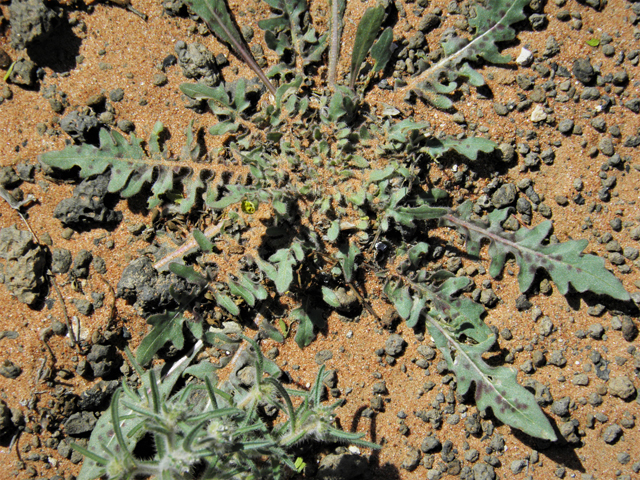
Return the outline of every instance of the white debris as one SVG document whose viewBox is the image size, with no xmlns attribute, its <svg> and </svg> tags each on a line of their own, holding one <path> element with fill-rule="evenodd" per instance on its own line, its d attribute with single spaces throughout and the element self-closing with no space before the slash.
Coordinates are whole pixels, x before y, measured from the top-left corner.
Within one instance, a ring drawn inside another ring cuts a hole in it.
<svg viewBox="0 0 640 480">
<path fill-rule="evenodd" d="M 547 115 L 544 109 L 541 105 L 537 105 L 534 109 L 531 114 L 531 121 L 535 123 L 541 122 L 547 119 Z"/>
<path fill-rule="evenodd" d="M 533 53 L 527 49 L 523 47 L 519 55 L 516 60 L 516 63 L 521 66 L 525 67 L 530 65 L 533 61 Z"/>
</svg>

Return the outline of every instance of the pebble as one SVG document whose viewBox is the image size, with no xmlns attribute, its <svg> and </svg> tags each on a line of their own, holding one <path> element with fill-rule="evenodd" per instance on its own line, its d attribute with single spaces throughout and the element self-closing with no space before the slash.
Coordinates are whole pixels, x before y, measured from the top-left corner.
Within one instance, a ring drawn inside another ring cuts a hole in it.
<svg viewBox="0 0 640 480">
<path fill-rule="evenodd" d="M 551 412 L 560 417 L 565 417 L 569 416 L 569 410 L 571 402 L 570 397 L 566 396 L 562 398 L 554 401 L 551 407 Z"/>
<path fill-rule="evenodd" d="M 112 90 L 109 95 L 110 100 L 115 103 L 122 101 L 124 97 L 124 90 L 121 88 L 117 88 L 113 90 Z"/>
<path fill-rule="evenodd" d="M 333 354 L 331 350 L 326 349 L 318 352 L 315 356 L 315 361 L 318 365 L 322 365 L 323 364 L 327 361 L 333 358 Z"/>
<path fill-rule="evenodd" d="M 611 138 L 607 137 L 603 138 L 602 138 L 598 144 L 598 147 L 601 153 L 609 157 L 611 157 L 615 152 Z"/>
<path fill-rule="evenodd" d="M 572 72 L 577 79 L 582 83 L 586 85 L 592 82 L 595 78 L 595 72 L 591 63 L 588 58 L 579 58 L 574 61 L 573 65 Z"/>
<path fill-rule="evenodd" d="M 536 105 L 536 106 L 532 112 L 530 118 L 532 122 L 537 123 L 545 121 L 548 117 L 542 105 Z"/>
<path fill-rule="evenodd" d="M 392 357 L 400 356 L 402 353 L 406 345 L 406 343 L 400 335 L 396 334 L 391 334 L 385 343 L 385 353 Z"/>
<path fill-rule="evenodd" d="M 625 401 L 630 400 L 634 397 L 636 393 L 636 389 L 634 385 L 631 381 L 627 376 L 622 376 L 611 379 L 607 384 L 608 390 L 610 394 L 616 397 L 620 398 Z"/>
<path fill-rule="evenodd" d="M 608 444 L 615 444 L 623 433 L 622 428 L 618 425 L 614 423 L 605 428 L 602 435 L 604 441 Z"/>
<path fill-rule="evenodd" d="M 521 66 L 525 67 L 530 66 L 534 59 L 533 53 L 529 50 L 523 47 L 520 52 L 516 60 L 516 63 Z"/>
<path fill-rule="evenodd" d="M 166 84 L 168 80 L 166 75 L 163 73 L 157 73 L 153 75 L 152 80 L 152 84 L 155 86 L 162 86 Z"/>
<path fill-rule="evenodd" d="M 577 386 L 588 386 L 589 384 L 589 378 L 587 374 L 583 373 L 577 373 L 579 374 L 575 374 L 572 380 L 572 383 Z"/>
<path fill-rule="evenodd" d="M 570 135 L 573 131 L 574 125 L 575 125 L 573 120 L 569 119 L 565 119 L 561 121 L 560 121 L 557 128 L 559 132 L 565 135 Z"/>
</svg>

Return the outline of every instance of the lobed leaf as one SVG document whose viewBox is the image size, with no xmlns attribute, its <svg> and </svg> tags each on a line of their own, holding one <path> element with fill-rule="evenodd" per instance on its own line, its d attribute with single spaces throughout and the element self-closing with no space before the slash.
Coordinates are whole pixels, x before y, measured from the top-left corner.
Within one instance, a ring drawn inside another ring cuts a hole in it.
<svg viewBox="0 0 640 480">
<path fill-rule="evenodd" d="M 59 151 L 46 152 L 39 156 L 39 161 L 47 166 L 66 171 L 78 168 L 80 178 L 84 178 L 109 172 L 108 191 L 112 193 L 120 192 L 121 197 L 127 198 L 139 193 L 145 184 L 152 184 L 151 190 L 152 194 L 148 201 L 148 208 L 150 209 L 162 203 L 162 197 L 168 195 L 174 188 L 174 172 L 189 168 L 190 173 L 179 178 L 187 194 L 178 207 L 180 212 L 185 213 L 191 209 L 197 200 L 197 193 L 206 188 L 201 178 L 201 173 L 207 170 L 207 166 L 193 162 L 186 164 L 178 160 L 169 160 L 167 152 L 159 148 L 159 137 L 163 130 L 162 123 L 156 123 L 149 139 L 149 154 L 142 147 L 142 140 L 132 134 L 129 140 L 115 130 L 103 129 L 99 132 L 99 148 L 89 144 L 71 145 Z"/>
<path fill-rule="evenodd" d="M 495 343 L 495 335 L 491 335 L 481 343 L 474 345 L 462 343 L 450 333 L 448 328 L 432 318 L 428 318 L 427 327 L 438 348 L 443 355 L 449 367 L 456 375 L 458 393 L 465 395 L 469 391 L 471 384 L 475 384 L 475 403 L 482 412 L 489 406 L 499 420 L 532 436 L 553 441 L 558 439 L 549 421 L 536 402 L 534 395 L 517 383 L 516 371 L 507 367 L 493 367 L 488 365 L 481 356 Z"/>
<path fill-rule="evenodd" d="M 470 40 L 452 35 L 443 39 L 441 43 L 445 54 L 443 59 L 410 81 L 401 91 L 414 91 L 424 93 L 424 98 L 438 108 L 447 109 L 451 107 L 451 101 L 443 95 L 441 80 L 444 75 L 453 87 L 458 86 L 454 81 L 457 77 L 468 79 L 471 84 L 476 86 L 484 84 L 480 74 L 472 69 L 467 61 L 477 61 L 481 58 L 488 62 L 498 64 L 510 61 L 510 56 L 500 54 L 497 43 L 511 40 L 515 38 L 516 32 L 512 25 L 527 18 L 524 9 L 531 0 L 492 0 L 485 3 L 486 7 L 476 4 L 475 8 L 476 16 L 469 19 L 469 25 L 475 29 L 474 37 Z"/>
<path fill-rule="evenodd" d="M 626 301 L 631 298 L 620 281 L 609 271 L 605 268 L 604 260 L 599 257 L 582 253 L 588 242 L 584 240 L 573 240 L 556 244 L 543 245 L 553 225 L 550 221 L 546 221 L 532 229 L 522 227 L 514 233 L 503 231 L 501 224 L 509 213 L 509 209 L 495 210 L 489 214 L 489 222 L 473 221 L 468 218 L 471 211 L 471 202 L 467 201 L 458 210 L 457 214 L 447 214 L 442 219 L 443 223 L 458 229 L 466 236 L 467 252 L 477 256 L 481 247 L 481 242 L 485 239 L 490 242 L 488 253 L 491 259 L 489 273 L 496 278 L 503 269 L 508 254 L 514 255 L 520 270 L 518 277 L 521 292 L 525 292 L 531 287 L 537 270 L 544 267 L 562 294 L 567 295 L 570 285 L 579 292 L 590 291 L 594 293 L 607 295 L 619 300 Z"/>
</svg>

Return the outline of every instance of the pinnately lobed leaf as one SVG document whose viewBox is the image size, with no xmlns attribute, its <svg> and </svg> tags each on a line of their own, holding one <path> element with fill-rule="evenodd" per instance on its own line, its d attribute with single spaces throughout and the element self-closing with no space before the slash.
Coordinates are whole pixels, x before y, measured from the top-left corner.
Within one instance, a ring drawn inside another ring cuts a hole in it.
<svg viewBox="0 0 640 480">
<path fill-rule="evenodd" d="M 503 268 L 508 254 L 514 255 L 520 269 L 518 279 L 521 291 L 525 292 L 531 287 L 537 270 L 544 267 L 562 294 L 567 295 L 570 285 L 579 292 L 590 291 L 597 294 L 607 295 L 626 302 L 630 297 L 620 281 L 606 268 L 602 258 L 592 255 L 582 254 L 587 245 L 587 240 L 576 240 L 546 245 L 542 243 L 549 234 L 553 224 L 548 220 L 531 229 L 523 227 L 514 233 L 503 231 L 501 224 L 510 212 L 509 209 L 496 210 L 489 214 L 489 222 L 472 221 L 467 219 L 471 211 L 471 202 L 467 201 L 459 208 L 457 214 L 448 214 L 442 217 L 443 224 L 459 229 L 466 237 L 467 252 L 473 255 L 478 255 L 483 239 L 489 240 L 490 244 L 488 253 L 491 259 L 489 273 L 494 277 L 498 276 Z"/>
<path fill-rule="evenodd" d="M 510 26 L 525 19 L 524 7 L 528 4 L 530 0 L 491 0 L 486 3 L 486 8 L 476 4 L 476 16 L 469 19 L 469 25 L 476 28 L 474 37 L 470 40 L 456 36 L 450 36 L 443 40 L 442 45 L 445 54 L 444 58 L 410 81 L 400 92 L 407 92 L 413 90 L 423 94 L 424 98 L 438 108 L 447 109 L 451 107 L 451 100 L 443 94 L 452 92 L 457 86 L 456 77 L 467 78 L 472 85 L 481 84 L 480 74 L 474 71 L 466 61 L 477 61 L 481 58 L 489 62 L 498 64 L 510 61 L 510 56 L 500 54 L 497 43 L 511 40 L 515 38 L 517 32 Z M 440 77 L 445 73 L 447 83 L 441 83 Z"/>
<path fill-rule="evenodd" d="M 495 343 L 495 336 L 492 335 L 480 344 L 472 345 L 460 343 L 437 321 L 428 318 L 427 327 L 437 346 L 445 358 L 449 367 L 456 375 L 458 392 L 464 395 L 469 391 L 471 384 L 475 383 L 475 399 L 477 407 L 481 411 L 491 406 L 494 415 L 500 420 L 532 436 L 553 441 L 558 439 L 549 421 L 536 402 L 534 395 L 517 383 L 515 370 L 505 367 L 491 367 L 481 357 Z"/>
<path fill-rule="evenodd" d="M 152 194 L 148 201 L 148 208 L 153 208 L 164 202 L 162 197 L 174 189 L 174 171 L 187 167 L 191 169 L 191 173 L 180 179 L 184 187 L 186 196 L 177 207 L 180 213 L 186 213 L 191 210 L 197 199 L 197 192 L 206 188 L 199 174 L 208 167 L 194 162 L 189 163 L 167 159 L 168 154 L 159 147 L 159 137 L 163 130 L 163 126 L 159 121 L 154 127 L 149 139 L 149 154 L 142 147 L 142 140 L 133 134 L 129 140 L 115 130 L 103 129 L 99 132 L 100 147 L 96 147 L 90 144 L 70 145 L 62 150 L 43 153 L 39 158 L 40 162 L 55 169 L 68 171 L 78 167 L 80 177 L 84 178 L 109 172 L 110 178 L 107 190 L 112 193 L 119 192 L 122 197 L 127 198 L 139 193 L 145 184 L 152 184 L 151 190 Z"/>
</svg>

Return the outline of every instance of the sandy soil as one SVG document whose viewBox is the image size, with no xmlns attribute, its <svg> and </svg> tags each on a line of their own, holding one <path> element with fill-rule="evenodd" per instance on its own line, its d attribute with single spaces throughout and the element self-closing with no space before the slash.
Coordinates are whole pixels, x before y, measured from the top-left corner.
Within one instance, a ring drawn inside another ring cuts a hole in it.
<svg viewBox="0 0 640 480">
<path fill-rule="evenodd" d="M 589 252 L 605 256 L 605 245 L 598 243 L 595 233 L 611 232 L 623 247 L 639 247 L 629 231 L 640 222 L 638 199 L 640 161 L 636 150 L 622 145 L 625 137 L 638 134 L 639 117 L 621 104 L 639 94 L 640 69 L 627 61 L 621 66 L 614 64 L 619 52 L 640 48 L 626 0 L 610 0 L 601 12 L 572 0 L 560 8 L 552 1 L 543 8 L 550 22 L 544 31 L 525 30 L 505 51 L 516 56 L 524 45 L 541 58 L 547 38 L 553 34 L 562 49 L 552 60 L 570 71 L 574 58 L 589 56 L 604 74 L 626 69 L 631 80 L 610 111 L 602 116 L 609 126 L 618 125 L 622 136 L 612 139 L 616 150 L 626 160 L 627 170 L 614 170 L 618 180 L 611 202 L 603 203 L 597 199 L 600 167 L 607 157 L 587 154 L 605 136 L 591 127 L 589 116 L 598 102 L 559 103 L 547 98 L 556 120 L 571 119 L 583 128 L 583 134 L 565 137 L 554 126 L 534 124 L 530 118 L 533 107 L 504 117 L 496 115 L 492 102 L 519 101 L 518 93 L 523 93 L 514 80 L 521 71 L 537 77 L 536 86 L 546 82 L 531 69 L 514 66 L 483 68 L 494 99 L 478 99 L 473 91 L 454 106 L 467 120 L 488 127 L 487 135 L 497 142 L 522 142 L 517 130 L 535 130 L 541 151 L 557 141 L 555 162 L 528 173 L 518 165 L 500 172 L 506 183 L 529 177 L 552 210 L 556 236 L 561 240 L 587 238 Z M 602 440 L 603 429 L 627 415 L 640 416 L 637 400 L 627 402 L 606 394 L 606 382 L 597 378 L 588 355 L 597 350 L 609 362 L 610 378 L 627 375 L 638 389 L 637 356 L 619 332 L 610 329 L 614 303 L 599 319 L 586 314 L 590 296 L 567 299 L 554 288 L 550 295 L 534 295 L 530 301 L 552 320 L 557 330 L 547 338 L 540 335 L 530 312 L 518 312 L 514 305 L 519 292 L 514 276 L 507 274 L 492 286 L 502 301 L 486 315 L 488 325 L 512 330 L 513 340 L 499 342 L 515 355 L 515 367 L 532 358 L 532 351 L 565 350 L 566 367 L 545 366 L 528 375 L 519 370 L 520 384 L 530 377 L 548 386 L 554 400 L 569 396 L 574 402 L 570 416 L 579 422 L 580 445 L 560 444 L 549 449 L 496 422 L 496 431 L 505 437 L 505 450 L 494 454 L 502 466 L 496 470 L 501 478 L 554 478 L 559 466 L 566 468 L 566 478 L 579 478 L 582 473 L 609 480 L 621 474 L 635 477 L 631 466 L 640 459 L 637 427 L 623 430 L 623 438 L 611 446 Z M 134 121 L 137 136 L 146 138 L 157 120 L 170 128 L 169 148 L 178 153 L 185 142 L 184 131 L 191 119 L 206 127 L 214 121 L 210 114 L 198 115 L 184 108 L 177 85 L 185 81 L 178 66 L 167 68 L 167 85 L 154 87 L 152 78 L 178 40 L 203 42 L 214 54 L 229 52 L 211 36 L 201 37 L 189 19 L 164 17 L 158 1 L 134 1 L 135 7 L 149 16 L 148 22 L 115 5 L 98 3 L 69 14 L 78 21 L 64 44 L 57 44 L 41 63 L 46 73 L 41 86 L 55 85 L 69 100 L 65 113 L 94 95 L 122 87 L 126 97 L 115 105 L 116 118 Z M 417 448 L 432 428 L 413 414 L 431 405 L 438 394 L 450 391 L 433 366 L 429 377 L 414 363 L 420 343 L 404 324 L 395 329 L 408 341 L 407 350 L 394 366 L 379 363 L 376 353 L 390 333 L 365 314 L 357 323 L 346 323 L 332 315 L 327 328 L 309 347 L 301 351 L 290 337 L 280 348 L 279 361 L 300 367 L 290 371 L 295 381 L 303 385 L 312 381 L 318 368 L 313 358 L 317 352 L 330 348 L 334 357 L 325 364 L 338 372 L 340 389 L 352 388 L 339 415 L 342 427 L 368 433 L 368 439 L 385 444 L 374 456 L 375 478 L 424 479 L 428 471 L 423 465 L 411 472 L 400 468 L 409 446 Z M 49 294 L 54 306 L 29 309 L 0 287 L 0 330 L 18 332 L 18 339 L 1 339 L 0 362 L 9 359 L 24 370 L 17 380 L 0 377 L 0 397 L 12 408 L 20 408 L 26 417 L 26 429 L 10 451 L 8 441 L 0 448 L 0 478 L 27 478 L 34 468 L 39 478 L 76 475 L 80 468 L 43 445 L 52 433 L 39 427 L 54 404 L 54 389 L 63 387 L 82 392 L 94 383 L 76 375 L 64 380 L 58 376 L 53 389 L 35 379 L 43 363 L 73 372 L 80 358 L 65 338 L 53 337 L 47 342 L 56 359 L 52 360 L 39 332 L 64 315 L 54 291 Z M 57 203 L 71 194 L 73 185 L 49 183 L 38 173 L 35 184 L 23 183 L 21 189 L 39 200 L 28 211 L 29 223 L 40 239 L 48 233 L 55 247 L 66 248 L 75 254 L 85 248 L 104 259 L 108 268 L 104 280 L 93 274 L 82 286 L 84 296 L 62 278 L 58 279 L 65 302 L 89 296 L 91 292 L 105 292 L 105 307 L 80 320 L 90 335 L 114 321 L 127 327 L 133 336 L 132 350 L 146 332 L 146 322 L 121 300 L 115 300 L 116 317 L 111 319 L 112 288 L 118 283 L 123 268 L 147 243 L 129 233 L 128 227 L 141 222 L 150 224 L 150 214 L 132 212 L 124 200 L 116 206 L 125 218 L 113 232 L 99 229 L 62 238 L 64 227 L 51 215 Z M 0 165 L 35 163 L 40 152 L 63 148 L 67 136 L 59 131 L 58 118 L 40 90 L 9 85 L 13 97 L 0 105 Z M 436 434 L 441 441 L 451 439 L 463 465 L 474 465 L 464 460 L 465 446 L 479 450 L 481 462 L 489 441 L 465 436 L 464 423 L 445 425 Z M 413 110 L 414 120 L 428 119 L 436 130 L 454 134 L 468 130 L 452 122 L 451 115 L 422 105 L 401 107 L 405 111 Z M 356 20 L 371 2 L 350 2 L 346 18 L 341 69 L 346 76 Z M 356 416 L 370 404 L 375 374 L 380 374 L 388 389 L 384 412 L 377 413 L 374 421 Z M 583 179 L 586 204 L 562 207 L 553 200 L 557 195 L 574 196 L 574 179 Z M 611 34 L 617 54 L 610 58 L 585 42 L 604 33 Z M 19 216 L 4 202 L 0 202 L 0 227 L 25 228 Z M 631 274 L 616 274 L 630 293 L 640 289 L 639 266 L 629 261 Z M 577 338 L 575 332 L 598 322 L 607 329 L 605 339 Z M 583 26 L 579 31 L 555 17 L 562 9 L 581 14 Z M 367 100 L 374 106 L 399 101 L 392 93 L 374 89 Z M 484 173 L 470 190 L 452 192 L 475 200 L 492 175 Z M 224 70 L 226 78 L 233 79 L 234 74 L 252 76 L 238 60 L 230 56 L 231 66 Z M 252 26 L 259 41 L 258 15 L 238 13 L 238 23 Z M 28 53 L 10 49 L 6 21 L 1 43 L 13 60 Z M 427 39 L 434 49 L 441 31 L 460 17 L 445 15 L 446 23 Z M 369 292 L 374 310 L 382 314 L 389 306 L 381 297 Z M 530 459 L 527 469 L 515 476 L 510 469 L 513 460 Z M 408 17 L 396 25 L 396 36 L 403 34 L 406 23 L 418 23 L 407 4 Z M 587 416 L 599 412 L 609 418 L 587 429 Z M 571 381 L 576 373 L 588 373 L 589 385 L 576 387 Z M 399 411 L 407 412 L 408 436 L 399 433 Z M 592 392 L 603 393 L 604 403 L 596 407 L 585 401 Z M 620 232 L 611 231 L 610 221 L 618 216 L 626 224 Z M 245 13 L 248 4 L 232 1 L 232 10 Z M 437 384 L 431 391 L 419 394 L 428 379 Z M 465 258 L 465 265 L 476 263 L 488 268 L 486 255 L 478 262 Z M 603 205 L 599 212 L 588 212 L 590 201 Z M 631 462 L 622 465 L 617 458 L 626 452 Z M 26 460 L 35 451 L 46 461 Z M 275 55 L 264 48 L 270 65 L 276 61 Z M 313 2 L 313 14 L 322 9 L 323 2 Z M 41 123 L 54 135 L 37 133 Z M 534 211 L 533 225 L 545 219 Z M 585 218 L 590 217 L 593 227 L 584 230 Z M 1 2 L 0 9 L 8 17 L 7 2 Z M 477 286 L 489 275 L 475 276 Z M 84 56 L 82 63 L 74 64 L 76 55 Z M 114 248 L 107 248 L 106 239 L 113 239 Z M 544 409 L 557 424 L 561 420 Z M 471 404 L 466 413 L 477 411 Z"/>
</svg>

